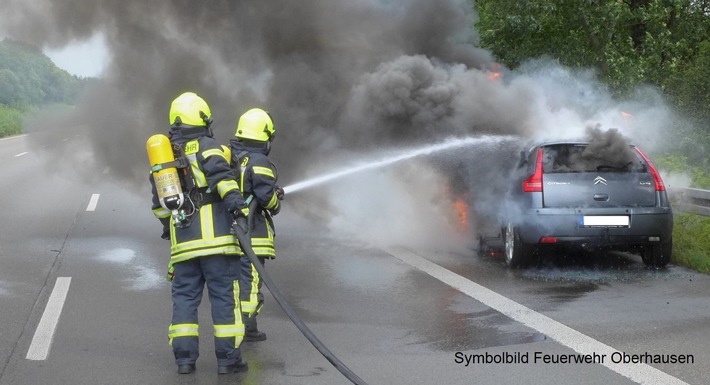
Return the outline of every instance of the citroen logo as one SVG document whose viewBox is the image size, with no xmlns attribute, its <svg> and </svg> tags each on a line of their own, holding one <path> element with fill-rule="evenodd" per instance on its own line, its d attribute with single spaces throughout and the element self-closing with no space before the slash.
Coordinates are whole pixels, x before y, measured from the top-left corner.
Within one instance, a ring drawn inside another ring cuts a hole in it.
<svg viewBox="0 0 710 385">
<path fill-rule="evenodd" d="M 594 185 L 601 184 L 607 185 L 607 180 L 601 177 L 602 176 L 597 176 L 594 180 Z"/>
</svg>

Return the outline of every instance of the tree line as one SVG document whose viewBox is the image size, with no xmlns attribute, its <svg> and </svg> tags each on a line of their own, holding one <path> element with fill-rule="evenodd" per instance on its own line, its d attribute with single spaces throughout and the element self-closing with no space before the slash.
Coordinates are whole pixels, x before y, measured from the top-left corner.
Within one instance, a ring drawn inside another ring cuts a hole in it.
<svg viewBox="0 0 710 385">
<path fill-rule="evenodd" d="M 479 17 L 475 27 L 479 34 L 481 46 L 491 51 L 501 63 L 513 70 L 529 59 L 551 57 L 563 65 L 574 68 L 592 68 L 615 95 L 621 97 L 628 95 L 639 86 L 654 86 L 662 92 L 671 106 L 684 117 L 689 124 L 677 126 L 679 141 L 677 150 L 693 165 L 707 170 L 710 165 L 705 149 L 710 147 L 710 38 L 710 0 L 533 0 L 529 1 L 507 0 L 476 0 L 475 4 Z"/>
<path fill-rule="evenodd" d="M 70 74 L 64 70 L 59 68 L 45 55 L 38 48 L 22 42 L 5 39 L 0 44 L 0 103 L 10 106 L 17 107 L 32 105 L 42 105 L 56 103 L 65 103 L 70 104 L 75 102 L 86 80 Z"/>
</svg>

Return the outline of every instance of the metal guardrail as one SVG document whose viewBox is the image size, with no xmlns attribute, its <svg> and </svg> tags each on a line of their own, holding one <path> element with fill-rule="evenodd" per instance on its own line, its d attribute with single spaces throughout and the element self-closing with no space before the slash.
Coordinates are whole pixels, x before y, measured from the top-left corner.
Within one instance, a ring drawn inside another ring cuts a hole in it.
<svg viewBox="0 0 710 385">
<path fill-rule="evenodd" d="M 691 188 L 674 188 L 669 190 L 674 209 L 680 212 L 691 213 L 706 216 L 710 216 L 710 190 L 706 190 Z"/>
</svg>

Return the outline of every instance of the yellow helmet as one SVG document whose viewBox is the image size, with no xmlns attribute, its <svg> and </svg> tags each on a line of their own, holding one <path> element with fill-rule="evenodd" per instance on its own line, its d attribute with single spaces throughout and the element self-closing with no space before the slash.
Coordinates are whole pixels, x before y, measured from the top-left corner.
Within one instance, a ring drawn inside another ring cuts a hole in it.
<svg viewBox="0 0 710 385">
<path fill-rule="evenodd" d="M 253 108 L 244 113 L 240 118 L 236 129 L 235 136 L 241 139 L 246 139 L 265 142 L 271 140 L 275 132 L 273 121 L 269 113 L 259 108 Z"/>
<path fill-rule="evenodd" d="M 175 99 L 172 103 L 170 108 L 169 117 L 171 125 L 181 125 L 181 124 L 193 126 L 209 126 L 211 122 L 211 111 L 204 99 L 192 92 L 185 92 Z"/>
</svg>

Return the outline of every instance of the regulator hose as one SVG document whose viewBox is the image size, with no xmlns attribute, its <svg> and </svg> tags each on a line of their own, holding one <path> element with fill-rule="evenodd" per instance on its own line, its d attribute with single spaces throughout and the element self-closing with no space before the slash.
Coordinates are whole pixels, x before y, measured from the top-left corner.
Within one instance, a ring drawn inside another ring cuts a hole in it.
<svg viewBox="0 0 710 385">
<path fill-rule="evenodd" d="M 256 211 L 257 202 L 256 199 L 251 199 L 249 206 L 249 213 L 246 231 L 236 221 L 233 225 L 234 234 L 239 241 L 242 250 L 249 259 L 279 305 L 295 325 L 319 352 L 339 371 L 349 380 L 354 384 L 359 385 L 369 385 L 354 373 L 331 352 L 315 335 L 307 326 L 285 299 L 272 280 L 255 254 L 251 246 L 251 240 L 249 234 L 252 224 L 253 216 Z"/>
</svg>

